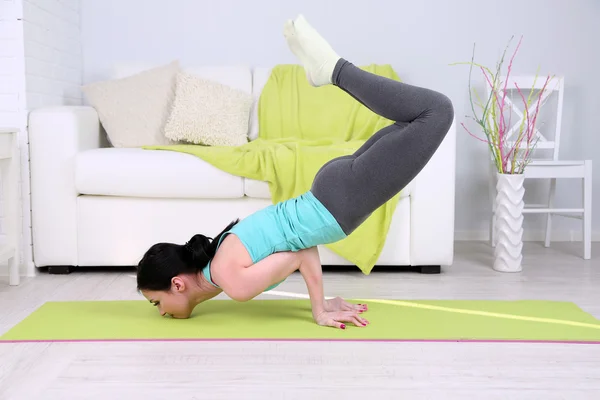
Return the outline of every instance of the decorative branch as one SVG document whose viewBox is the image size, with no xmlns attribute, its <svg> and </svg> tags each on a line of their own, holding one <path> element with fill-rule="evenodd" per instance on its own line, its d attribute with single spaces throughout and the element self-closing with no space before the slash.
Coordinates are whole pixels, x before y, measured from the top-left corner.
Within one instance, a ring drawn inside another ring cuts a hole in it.
<svg viewBox="0 0 600 400">
<path fill-rule="evenodd" d="M 522 174 L 531 160 L 531 156 L 540 138 L 536 136 L 536 125 L 541 105 L 541 101 L 551 77 L 547 76 L 546 81 L 537 97 L 535 107 L 532 107 L 535 84 L 538 77 L 537 72 L 528 99 L 524 96 L 520 87 L 515 83 L 515 87 L 524 105 L 525 112 L 518 127 L 512 128 L 512 109 L 507 111 L 507 102 L 506 97 L 508 92 L 510 75 L 512 71 L 514 60 L 522 42 L 523 37 L 521 37 L 508 63 L 505 81 L 501 82 L 501 72 L 507 52 L 514 37 L 513 36 L 504 50 L 494 72 L 488 68 L 475 62 L 475 44 L 470 62 L 464 62 L 449 64 L 454 65 L 469 64 L 469 98 L 473 117 L 471 117 L 484 133 L 485 138 L 480 137 L 472 132 L 462 122 L 461 124 L 468 134 L 478 140 L 487 144 L 499 173 L 516 174 Z M 484 103 L 471 85 L 473 67 L 478 67 L 482 74 L 489 91 L 489 95 Z M 477 115 L 475 105 L 481 110 L 481 115 Z M 517 137 L 511 142 L 514 130 Z M 472 100 L 475 94 L 477 101 Z M 508 121 L 505 113 L 508 112 Z M 511 99 L 510 106 L 514 104 Z"/>
</svg>

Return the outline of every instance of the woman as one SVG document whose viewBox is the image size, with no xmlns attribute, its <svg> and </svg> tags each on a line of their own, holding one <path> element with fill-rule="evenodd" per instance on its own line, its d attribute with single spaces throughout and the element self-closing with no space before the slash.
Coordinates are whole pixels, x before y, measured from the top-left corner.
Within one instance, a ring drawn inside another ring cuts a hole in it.
<svg viewBox="0 0 600 400">
<path fill-rule="evenodd" d="M 240 221 L 233 222 L 212 240 L 198 233 L 187 244 L 158 243 L 151 247 L 139 263 L 137 279 L 138 288 L 149 301 L 158 307 L 160 314 L 180 318 L 188 318 L 194 307 L 224 291 L 233 300 L 246 301 L 274 287 L 298 269 L 306 282 L 311 301 L 313 317 L 317 324 L 345 329 L 347 322 L 361 327 L 369 324 L 360 314 L 368 309 L 364 304 L 349 304 L 340 298 L 324 301 L 321 266 L 316 246 L 338 241 L 350 234 L 374 211 L 403 189 L 423 168 L 435 152 L 447 133 L 454 117 L 452 102 L 445 96 L 434 91 L 405 84 L 361 70 L 339 56 L 303 17 L 285 24 L 284 34 L 291 50 L 303 65 L 308 81 L 314 86 L 333 84 L 376 113 L 395 122 L 374 135 L 352 155 L 336 158 L 325 164 L 316 175 L 311 189 L 302 195 L 263 209 Z"/>
</svg>

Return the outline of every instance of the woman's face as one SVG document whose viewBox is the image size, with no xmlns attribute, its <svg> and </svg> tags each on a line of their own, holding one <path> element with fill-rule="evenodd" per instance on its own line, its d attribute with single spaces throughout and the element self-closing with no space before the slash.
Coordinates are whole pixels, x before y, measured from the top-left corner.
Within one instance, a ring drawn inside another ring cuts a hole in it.
<svg viewBox="0 0 600 400">
<path fill-rule="evenodd" d="M 169 315 L 174 318 L 188 318 L 191 314 L 195 305 L 191 303 L 189 296 L 189 290 L 185 290 L 185 286 L 182 282 L 176 281 L 177 277 L 172 284 L 171 290 L 167 291 L 154 291 L 144 290 L 142 293 L 146 299 L 156 306 L 161 316 Z"/>
</svg>

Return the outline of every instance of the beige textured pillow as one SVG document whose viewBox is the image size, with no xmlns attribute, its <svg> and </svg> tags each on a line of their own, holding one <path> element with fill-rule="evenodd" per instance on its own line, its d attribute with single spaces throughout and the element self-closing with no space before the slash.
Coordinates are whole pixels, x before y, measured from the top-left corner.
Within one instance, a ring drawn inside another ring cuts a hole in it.
<svg viewBox="0 0 600 400">
<path fill-rule="evenodd" d="M 179 71 L 179 61 L 174 61 L 168 64 L 120 79 L 92 83 L 82 87 L 83 92 L 91 105 L 97 110 L 100 120 L 106 131 L 112 146 L 117 147 L 139 147 L 147 145 L 162 145 L 171 143 L 164 135 L 164 127 L 174 100 L 176 75 Z"/>
<path fill-rule="evenodd" d="M 171 140 L 211 146 L 235 146 L 242 145 L 248 142 L 248 129 L 252 96 L 247 93 L 213 81 L 207 80 L 186 72 L 180 72 L 177 77 L 175 100 L 165 128 L 165 136 Z"/>
</svg>

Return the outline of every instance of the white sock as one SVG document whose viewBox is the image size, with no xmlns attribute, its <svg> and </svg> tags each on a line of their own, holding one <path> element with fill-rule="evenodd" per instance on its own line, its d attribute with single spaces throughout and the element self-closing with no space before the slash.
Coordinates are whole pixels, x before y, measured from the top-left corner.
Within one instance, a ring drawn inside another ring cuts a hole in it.
<svg viewBox="0 0 600 400">
<path fill-rule="evenodd" d="M 329 44 L 306 20 L 303 15 L 299 15 L 294 21 L 290 20 L 287 21 L 284 28 L 284 35 L 292 52 L 302 63 L 305 70 L 307 79 L 312 86 L 320 86 L 332 83 L 332 75 L 335 66 L 340 57 Z"/>
</svg>

